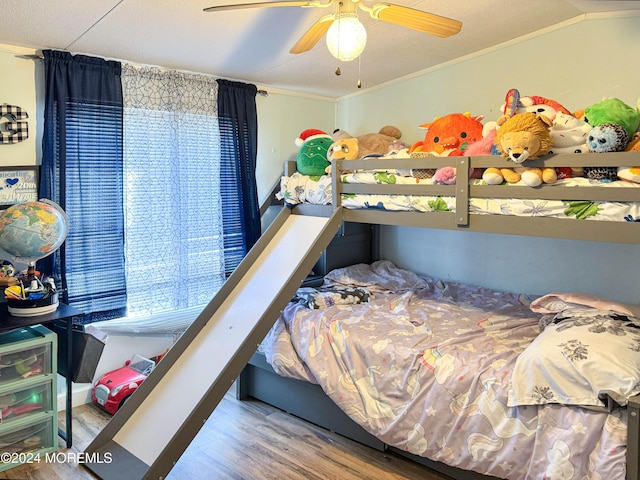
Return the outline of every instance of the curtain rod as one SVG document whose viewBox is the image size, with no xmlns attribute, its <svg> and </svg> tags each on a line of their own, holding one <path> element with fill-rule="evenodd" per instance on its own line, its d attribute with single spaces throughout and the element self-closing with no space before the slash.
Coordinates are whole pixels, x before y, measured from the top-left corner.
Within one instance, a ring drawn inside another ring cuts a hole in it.
<svg viewBox="0 0 640 480">
<path fill-rule="evenodd" d="M 41 54 L 36 53 L 32 54 L 15 54 L 16 58 L 19 58 L 31 60 L 43 60 L 44 58 L 45 57 Z M 262 89 L 258 89 L 257 92 L 260 96 L 266 97 L 270 96 L 267 90 Z"/>
<path fill-rule="evenodd" d="M 16 54 L 15 57 L 18 58 L 32 60 L 43 60 L 44 56 L 41 54 Z"/>
</svg>

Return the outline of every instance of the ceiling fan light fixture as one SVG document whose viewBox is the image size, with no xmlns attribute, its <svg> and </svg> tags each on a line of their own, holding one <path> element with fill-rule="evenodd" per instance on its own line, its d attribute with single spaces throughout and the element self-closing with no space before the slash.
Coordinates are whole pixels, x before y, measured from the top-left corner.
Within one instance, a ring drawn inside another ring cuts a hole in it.
<svg viewBox="0 0 640 480">
<path fill-rule="evenodd" d="M 358 57 L 362 52 L 366 45 L 367 36 L 365 28 L 359 20 L 357 14 L 353 13 L 344 13 L 336 15 L 335 21 L 330 26 L 326 34 L 326 40 L 327 46 L 331 54 L 336 58 L 342 61 L 351 61 Z"/>
</svg>

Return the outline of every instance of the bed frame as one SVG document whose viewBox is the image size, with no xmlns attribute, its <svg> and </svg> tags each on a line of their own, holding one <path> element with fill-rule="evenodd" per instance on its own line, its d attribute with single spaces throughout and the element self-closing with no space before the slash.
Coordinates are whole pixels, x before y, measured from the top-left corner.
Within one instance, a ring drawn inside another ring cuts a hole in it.
<svg viewBox="0 0 640 480">
<path fill-rule="evenodd" d="M 343 219 L 347 221 L 389 225 L 409 226 L 557 238 L 640 244 L 640 222 L 607 222 L 605 229 L 601 222 L 554 218 L 530 217 L 519 217 L 504 215 L 473 215 L 468 212 L 469 198 L 523 198 L 527 199 L 617 201 L 623 202 L 640 201 L 640 189 L 634 188 L 564 187 L 557 185 L 543 185 L 539 187 L 492 185 L 472 185 L 470 181 L 463 181 L 470 176 L 463 174 L 471 169 L 483 169 L 488 167 L 511 168 L 514 163 L 500 156 L 477 157 L 412 158 L 408 159 L 371 159 L 355 161 L 336 161 L 332 169 L 333 205 L 341 206 L 341 195 L 350 193 L 432 195 L 452 196 L 456 198 L 456 212 L 393 212 L 374 209 L 344 209 Z M 454 185 L 378 185 L 342 184 L 339 180 L 343 169 L 405 169 L 440 168 L 445 166 L 456 167 L 458 183 Z M 551 155 L 543 159 L 527 161 L 528 167 L 640 166 L 640 152 L 617 152 L 607 154 Z"/>
<path fill-rule="evenodd" d="M 371 159 L 355 161 L 337 161 L 332 164 L 333 207 L 340 206 L 342 194 L 358 193 L 432 195 L 454 196 L 456 200 L 456 212 L 391 212 L 373 209 L 363 210 L 343 209 L 343 220 L 349 222 L 386 225 L 408 226 L 595 241 L 640 244 L 640 222 L 607 222 L 554 218 L 502 216 L 494 215 L 471 215 L 468 210 L 469 198 L 503 198 L 507 197 L 539 199 L 631 201 L 640 202 L 640 188 L 567 187 L 546 185 L 534 188 L 525 186 L 481 186 L 459 181 L 469 177 L 463 173 L 472 168 L 500 167 L 509 169 L 513 163 L 499 157 L 420 158 L 402 159 Z M 392 451 L 457 480 L 476 480 L 494 478 L 462 470 L 390 447 L 364 430 L 337 407 L 319 386 L 277 375 L 260 353 L 255 353 L 237 381 L 237 398 L 242 399 L 255 398 L 322 427 L 383 452 Z M 339 181 L 342 170 L 371 169 L 403 169 L 438 168 L 451 165 L 457 168 L 458 185 L 375 185 L 343 184 Z M 640 154 L 635 151 L 605 154 L 557 155 L 526 162 L 530 166 L 640 166 Z M 640 480 L 640 396 L 630 399 L 628 407 L 627 480 Z M 295 162 L 287 162 L 284 174 L 289 175 L 295 171 Z M 300 205 L 295 207 L 303 211 L 315 206 Z M 333 267 L 346 266 L 347 259 L 341 259 L 342 264 Z"/>
</svg>

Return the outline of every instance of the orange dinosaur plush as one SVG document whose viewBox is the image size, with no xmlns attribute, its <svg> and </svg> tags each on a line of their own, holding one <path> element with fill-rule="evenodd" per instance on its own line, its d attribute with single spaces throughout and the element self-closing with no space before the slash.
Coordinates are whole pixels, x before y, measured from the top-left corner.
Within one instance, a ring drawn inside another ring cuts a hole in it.
<svg viewBox="0 0 640 480">
<path fill-rule="evenodd" d="M 459 113 L 449 114 L 443 117 L 436 117 L 433 122 L 419 126 L 427 130 L 424 140 L 414 143 L 408 153 L 419 152 L 431 154 L 434 156 L 462 156 L 464 151 L 468 145 L 482 139 L 482 132 L 483 126 L 481 122 L 484 116 L 478 116 L 472 117 L 468 111 L 463 114 Z"/>
</svg>

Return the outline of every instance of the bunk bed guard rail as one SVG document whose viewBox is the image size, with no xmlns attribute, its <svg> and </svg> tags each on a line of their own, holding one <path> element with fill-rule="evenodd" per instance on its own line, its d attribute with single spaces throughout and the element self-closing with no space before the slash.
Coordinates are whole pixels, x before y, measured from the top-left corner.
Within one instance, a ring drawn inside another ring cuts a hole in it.
<svg viewBox="0 0 640 480">
<path fill-rule="evenodd" d="M 378 224 L 424 227 L 524 235 L 626 243 L 639 243 L 640 222 L 606 222 L 555 218 L 521 217 L 506 215 L 470 215 L 469 199 L 512 198 L 539 200 L 640 202 L 640 188 L 606 188 L 602 186 L 563 186 L 559 184 L 544 184 L 538 187 L 519 185 L 497 185 L 475 184 L 469 174 L 475 169 L 483 169 L 488 167 L 511 168 L 518 166 L 506 158 L 495 156 L 475 157 L 377 158 L 358 160 L 337 160 L 332 162 L 332 202 L 335 208 L 342 205 L 342 196 L 347 194 L 412 195 L 447 196 L 455 198 L 455 212 L 428 212 L 386 211 L 374 208 L 364 209 L 343 209 L 343 220 L 348 221 Z M 448 166 L 457 168 L 457 181 L 455 185 L 419 184 L 414 185 L 376 184 L 351 184 L 342 182 L 342 176 L 347 172 L 361 170 L 389 171 L 394 170 L 437 169 Z M 523 166 L 532 167 L 578 167 L 593 166 L 630 167 L 640 165 L 640 155 L 636 152 L 618 152 L 606 154 L 596 153 L 553 155 L 529 161 Z"/>
</svg>

